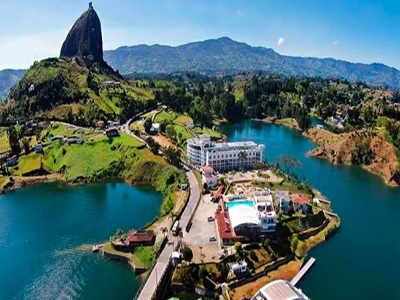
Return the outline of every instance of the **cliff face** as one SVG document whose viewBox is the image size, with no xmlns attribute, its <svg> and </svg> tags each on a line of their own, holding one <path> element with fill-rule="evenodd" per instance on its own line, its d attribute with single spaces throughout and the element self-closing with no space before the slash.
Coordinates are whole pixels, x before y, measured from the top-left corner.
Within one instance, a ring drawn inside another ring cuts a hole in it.
<svg viewBox="0 0 400 300">
<path fill-rule="evenodd" d="M 80 16 L 75 23 L 69 32 L 62 46 L 60 56 L 63 57 L 80 57 L 93 62 L 103 62 L 103 49 L 101 27 L 100 20 L 91 3 L 89 5 L 89 9 Z"/>
<path fill-rule="evenodd" d="M 387 184 L 393 186 L 400 186 L 400 174 L 398 170 L 398 164 L 396 154 L 394 148 L 386 139 L 382 133 L 374 134 L 360 131 L 349 133 L 335 134 L 322 129 L 312 128 L 303 134 L 318 144 L 318 148 L 311 150 L 308 154 L 309 156 L 329 159 L 334 164 L 351 164 L 351 151 L 355 144 L 355 140 L 358 138 L 365 139 L 370 138 L 371 142 L 370 146 L 374 154 L 374 158 L 370 165 L 363 165 L 363 168 L 382 177 Z"/>
</svg>

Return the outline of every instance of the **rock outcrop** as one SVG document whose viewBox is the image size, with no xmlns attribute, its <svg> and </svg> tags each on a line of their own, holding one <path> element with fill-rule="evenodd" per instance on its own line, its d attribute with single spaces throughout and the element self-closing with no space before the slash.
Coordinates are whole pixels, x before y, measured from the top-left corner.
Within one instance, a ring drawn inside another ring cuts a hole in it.
<svg viewBox="0 0 400 300">
<path fill-rule="evenodd" d="M 101 27 L 100 20 L 91 3 L 89 3 L 89 9 L 80 16 L 75 23 L 69 32 L 62 46 L 60 56 L 69 58 L 78 57 L 82 58 L 85 60 L 95 62 L 103 62 L 103 49 Z"/>
<path fill-rule="evenodd" d="M 400 178 L 399 167 L 394 147 L 386 139 L 383 133 L 374 133 L 359 131 L 348 133 L 337 134 L 321 129 L 313 128 L 302 134 L 309 138 L 319 145 L 317 148 L 310 151 L 307 155 L 314 157 L 325 158 L 329 160 L 334 164 L 351 164 L 351 151 L 354 147 L 356 139 L 370 139 L 370 147 L 374 154 L 374 160 L 368 165 L 363 165 L 363 168 L 382 177 L 386 183 L 391 186 L 400 186 Z"/>
</svg>

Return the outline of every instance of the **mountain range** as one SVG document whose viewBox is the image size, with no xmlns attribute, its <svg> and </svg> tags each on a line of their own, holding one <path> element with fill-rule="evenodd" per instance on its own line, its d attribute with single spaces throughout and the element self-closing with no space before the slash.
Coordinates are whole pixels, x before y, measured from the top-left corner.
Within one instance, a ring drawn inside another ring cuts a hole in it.
<svg viewBox="0 0 400 300">
<path fill-rule="evenodd" d="M 7 95 L 11 87 L 19 81 L 26 71 L 27 70 L 20 70 L 6 69 L 0 71 L 0 100 L 5 98 Z"/>
<path fill-rule="evenodd" d="M 112 51 L 105 51 L 104 58 L 113 68 L 118 69 L 121 74 L 136 73 L 169 73 L 187 71 L 195 71 L 209 74 L 234 73 L 246 71 L 263 71 L 292 76 L 319 76 L 329 78 L 339 78 L 351 81 L 359 81 L 374 85 L 386 85 L 391 87 L 400 88 L 400 70 L 378 63 L 368 64 L 355 63 L 329 58 L 295 57 L 282 55 L 269 48 L 261 47 L 253 47 L 245 43 L 238 42 L 226 37 L 220 38 L 185 44 L 175 47 L 160 45 L 139 45 L 130 47 L 124 46 Z"/>
<path fill-rule="evenodd" d="M 297 57 L 282 55 L 269 48 L 261 47 L 253 47 L 245 43 L 235 41 L 227 37 L 202 41 L 190 43 L 174 47 L 162 45 L 148 45 L 126 46 L 104 52 L 104 60 L 121 74 L 142 73 L 168 73 L 194 71 L 211 75 L 222 74 L 230 74 L 251 71 L 262 71 L 291 76 L 315 76 L 364 82 L 371 85 L 382 85 L 394 88 L 400 88 L 400 70 L 378 63 L 367 64 L 355 63 L 329 58 Z M 11 87 L 23 74 L 23 70 L 5 70 L 0 72 L 0 99 L 6 95 Z"/>
</svg>

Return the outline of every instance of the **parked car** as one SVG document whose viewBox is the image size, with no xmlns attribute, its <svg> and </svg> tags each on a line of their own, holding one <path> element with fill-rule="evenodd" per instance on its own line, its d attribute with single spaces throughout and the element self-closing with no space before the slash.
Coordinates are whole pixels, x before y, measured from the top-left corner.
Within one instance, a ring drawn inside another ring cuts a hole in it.
<svg viewBox="0 0 400 300">
<path fill-rule="evenodd" d="M 214 236 L 210 236 L 209 239 L 210 242 L 215 242 L 216 241 L 216 237 Z"/>
<path fill-rule="evenodd" d="M 208 222 L 211 222 L 215 220 L 215 218 L 211 216 L 210 216 L 207 218 Z"/>
</svg>

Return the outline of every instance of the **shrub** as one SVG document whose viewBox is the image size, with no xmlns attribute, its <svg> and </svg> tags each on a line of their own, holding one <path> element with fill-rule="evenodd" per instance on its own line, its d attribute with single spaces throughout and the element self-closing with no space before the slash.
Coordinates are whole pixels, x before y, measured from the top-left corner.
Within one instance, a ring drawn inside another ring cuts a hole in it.
<svg viewBox="0 0 400 300">
<path fill-rule="evenodd" d="M 183 248 L 182 252 L 183 258 L 184 260 L 190 262 L 193 258 L 193 254 L 192 250 L 188 247 L 184 247 L 186 248 Z"/>
</svg>

